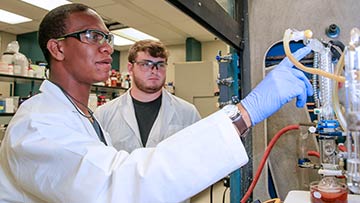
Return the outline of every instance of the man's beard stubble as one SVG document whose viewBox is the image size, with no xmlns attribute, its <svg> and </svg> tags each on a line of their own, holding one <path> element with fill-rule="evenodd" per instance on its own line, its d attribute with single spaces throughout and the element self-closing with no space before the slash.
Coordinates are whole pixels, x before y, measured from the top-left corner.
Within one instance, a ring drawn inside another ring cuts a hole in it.
<svg viewBox="0 0 360 203">
<path fill-rule="evenodd" d="M 162 89 L 163 85 L 164 87 L 165 81 L 165 77 L 163 80 L 160 85 L 152 86 L 147 86 L 145 85 L 135 77 L 133 77 L 133 81 L 136 86 L 140 90 L 147 93 L 155 93 Z"/>
</svg>

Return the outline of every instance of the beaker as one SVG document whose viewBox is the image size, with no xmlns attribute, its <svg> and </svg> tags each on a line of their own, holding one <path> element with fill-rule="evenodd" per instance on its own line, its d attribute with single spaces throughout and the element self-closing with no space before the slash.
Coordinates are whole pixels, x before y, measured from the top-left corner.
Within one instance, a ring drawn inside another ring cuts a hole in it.
<svg viewBox="0 0 360 203">
<path fill-rule="evenodd" d="M 326 177 L 319 181 L 315 181 L 311 183 L 310 184 L 310 195 L 311 203 L 347 203 L 348 198 L 348 194 L 347 187 L 345 183 L 340 183 L 333 177 Z"/>
</svg>

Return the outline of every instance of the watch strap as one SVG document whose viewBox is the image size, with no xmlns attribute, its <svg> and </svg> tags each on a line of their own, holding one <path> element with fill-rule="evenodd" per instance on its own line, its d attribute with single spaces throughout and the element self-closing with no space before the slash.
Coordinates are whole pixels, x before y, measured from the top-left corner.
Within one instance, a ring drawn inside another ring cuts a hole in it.
<svg viewBox="0 0 360 203">
<path fill-rule="evenodd" d="M 236 119 L 233 120 L 233 124 L 235 125 L 238 130 L 240 134 L 240 137 L 245 137 L 247 135 L 250 128 L 248 128 L 242 116 L 240 115 L 238 115 Z"/>
</svg>

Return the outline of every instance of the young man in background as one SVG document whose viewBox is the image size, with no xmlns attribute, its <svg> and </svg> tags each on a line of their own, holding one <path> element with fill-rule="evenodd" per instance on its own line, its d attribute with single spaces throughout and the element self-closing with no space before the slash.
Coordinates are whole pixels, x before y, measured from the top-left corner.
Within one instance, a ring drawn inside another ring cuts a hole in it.
<svg viewBox="0 0 360 203">
<path fill-rule="evenodd" d="M 166 77 L 166 71 L 169 52 L 161 42 L 152 40 L 143 40 L 135 43 L 129 50 L 127 67 L 132 79 L 132 86 L 128 91 L 119 97 L 99 107 L 94 113 L 106 132 L 107 131 L 111 137 L 113 146 L 118 150 L 124 150 L 130 153 L 137 148 L 146 147 L 155 147 L 159 142 L 172 135 L 176 132 L 200 120 L 200 116 L 195 106 L 182 99 L 171 94 L 164 88 Z"/>
</svg>

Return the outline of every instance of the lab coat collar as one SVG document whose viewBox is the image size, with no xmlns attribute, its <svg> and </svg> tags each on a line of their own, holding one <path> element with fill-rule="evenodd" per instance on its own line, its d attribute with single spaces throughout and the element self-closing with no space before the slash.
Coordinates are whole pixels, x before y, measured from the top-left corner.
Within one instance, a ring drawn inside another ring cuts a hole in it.
<svg viewBox="0 0 360 203">
<path fill-rule="evenodd" d="M 162 101 L 157 118 L 155 120 L 148 137 L 147 145 L 152 146 L 164 139 L 166 137 L 164 137 L 171 123 L 173 118 L 175 115 L 175 109 L 173 106 L 173 98 L 168 91 L 163 88 L 162 91 Z"/>
<path fill-rule="evenodd" d="M 59 103 L 59 105 L 64 105 L 64 107 L 58 107 L 65 109 L 70 109 L 73 113 L 77 115 L 85 127 L 89 134 L 96 137 L 98 140 L 98 136 L 92 125 L 87 118 L 83 117 L 77 110 L 64 94 L 59 87 L 52 82 L 48 80 L 44 80 L 39 89 L 42 93 L 51 95 L 52 97 L 56 98 Z M 108 135 L 104 133 L 104 138 L 105 136 L 106 143 L 110 143 L 110 140 Z M 100 123 L 99 122 L 100 127 L 103 132 L 105 132 L 102 127 Z"/>
<path fill-rule="evenodd" d="M 175 109 L 173 106 L 173 98 L 168 91 L 164 88 L 162 88 L 162 104 L 159 112 L 158 117 L 165 117 L 164 121 L 166 122 L 165 126 L 163 127 L 169 126 L 170 123 L 175 113 Z"/>
<path fill-rule="evenodd" d="M 125 93 L 126 95 L 125 101 L 128 108 L 125 108 L 117 107 L 123 110 L 122 111 L 121 113 L 127 116 L 124 116 L 125 121 L 130 127 L 134 132 L 134 133 L 136 136 L 140 145 L 142 145 L 139 129 L 135 115 L 135 112 L 133 104 L 131 95 L 130 93 L 131 89 L 130 89 Z M 118 104 L 122 105 L 121 103 Z"/>
</svg>

